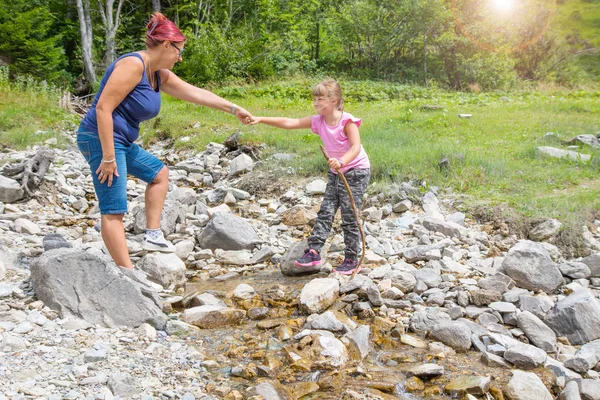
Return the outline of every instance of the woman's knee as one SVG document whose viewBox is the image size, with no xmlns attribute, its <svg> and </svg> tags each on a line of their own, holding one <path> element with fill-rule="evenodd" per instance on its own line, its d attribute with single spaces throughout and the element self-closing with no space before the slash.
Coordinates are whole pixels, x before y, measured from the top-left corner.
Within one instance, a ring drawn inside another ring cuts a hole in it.
<svg viewBox="0 0 600 400">
<path fill-rule="evenodd" d="M 167 167 L 165 165 L 156 176 L 152 183 L 153 184 L 161 185 L 162 184 L 164 185 L 168 185 L 169 175 L 169 171 Z"/>
</svg>

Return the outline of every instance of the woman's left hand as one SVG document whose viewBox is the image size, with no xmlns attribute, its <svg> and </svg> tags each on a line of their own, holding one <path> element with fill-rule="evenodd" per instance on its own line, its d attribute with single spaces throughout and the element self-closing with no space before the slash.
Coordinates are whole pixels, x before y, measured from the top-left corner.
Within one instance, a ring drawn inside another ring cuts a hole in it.
<svg viewBox="0 0 600 400">
<path fill-rule="evenodd" d="M 241 123 L 245 124 L 249 124 L 252 120 L 253 117 L 252 114 L 243 108 L 238 106 L 235 112 L 235 115 Z"/>
</svg>

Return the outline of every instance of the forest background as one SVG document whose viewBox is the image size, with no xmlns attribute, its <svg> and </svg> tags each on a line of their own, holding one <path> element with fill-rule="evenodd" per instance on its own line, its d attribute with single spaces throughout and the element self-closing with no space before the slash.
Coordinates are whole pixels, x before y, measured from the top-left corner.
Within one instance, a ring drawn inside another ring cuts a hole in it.
<svg viewBox="0 0 600 400">
<path fill-rule="evenodd" d="M 188 81 L 197 85 L 249 83 L 290 76 L 330 75 L 352 79 L 372 79 L 440 87 L 456 90 L 492 90 L 516 88 L 527 84 L 543 82 L 570 88 L 595 87 L 600 78 L 600 0 L 171 0 L 167 1 L 83 0 L 0 0 L 0 65 L 8 65 L 11 76 L 28 75 L 55 85 L 68 86 L 78 93 L 90 92 L 105 68 L 120 54 L 142 48 L 145 26 L 153 10 L 159 10 L 177 23 L 187 36 L 185 62 L 177 65 L 174 71 Z"/>
</svg>

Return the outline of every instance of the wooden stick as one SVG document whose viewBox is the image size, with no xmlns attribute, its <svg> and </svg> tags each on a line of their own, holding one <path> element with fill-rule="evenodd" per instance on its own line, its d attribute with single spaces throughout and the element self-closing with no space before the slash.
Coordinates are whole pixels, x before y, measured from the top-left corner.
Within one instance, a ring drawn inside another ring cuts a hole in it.
<svg viewBox="0 0 600 400">
<path fill-rule="evenodd" d="M 348 183 L 344 175 L 338 167 L 335 170 L 341 178 L 349 196 L 351 206 L 355 216 L 361 238 L 362 248 L 362 252 L 361 256 L 353 273 L 350 280 L 354 279 L 359 267 L 363 262 L 366 250 L 364 233 L 362 229 L 362 225 L 359 213 L 356 207 L 355 201 L 352 193 Z M 330 157 L 328 155 L 326 151 L 321 144 L 320 148 L 326 160 L 328 161 Z"/>
</svg>

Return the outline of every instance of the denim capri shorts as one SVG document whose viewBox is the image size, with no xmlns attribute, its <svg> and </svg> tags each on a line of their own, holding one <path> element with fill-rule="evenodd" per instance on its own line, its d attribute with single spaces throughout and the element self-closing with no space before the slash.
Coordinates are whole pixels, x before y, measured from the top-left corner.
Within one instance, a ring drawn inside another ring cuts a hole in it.
<svg viewBox="0 0 600 400">
<path fill-rule="evenodd" d="M 102 159 L 102 149 L 98 134 L 93 132 L 77 131 L 77 144 L 79 149 L 90 167 L 94 186 L 101 214 L 123 214 L 127 212 L 127 175 L 129 174 L 148 183 L 152 182 L 165 165 L 160 160 L 134 143 L 130 144 L 114 143 L 116 163 L 119 176 L 113 176 L 112 186 L 108 187 L 108 180 L 101 184 L 96 173 Z"/>
</svg>

